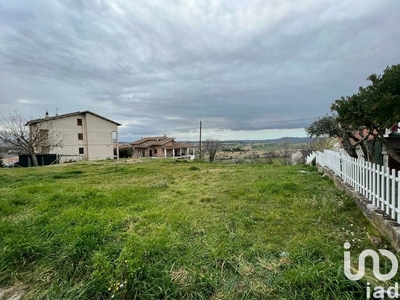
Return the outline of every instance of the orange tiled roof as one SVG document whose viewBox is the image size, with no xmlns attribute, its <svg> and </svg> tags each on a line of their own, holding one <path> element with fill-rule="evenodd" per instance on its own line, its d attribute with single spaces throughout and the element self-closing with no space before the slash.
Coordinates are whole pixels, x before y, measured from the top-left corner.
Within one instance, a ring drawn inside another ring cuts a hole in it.
<svg viewBox="0 0 400 300">
<path fill-rule="evenodd" d="M 356 138 L 360 140 L 364 138 L 367 134 L 368 136 L 369 130 L 365 128 L 364 130 L 363 128 L 362 134 L 361 136 L 360 131 L 354 131 L 353 134 Z M 352 145 L 355 145 L 357 142 L 352 138 L 350 138 L 350 141 Z M 369 134 L 368 140 L 373 140 L 374 138 L 374 136 L 370 135 Z M 376 131 L 375 133 L 377 133 Z"/>
<path fill-rule="evenodd" d="M 352 132 L 355 137 L 360 140 L 368 134 L 369 130 L 365 128 L 362 131 L 360 135 L 360 131 L 354 131 Z M 356 145 L 357 141 L 350 137 L 349 140 L 352 146 Z M 368 140 L 373 140 L 374 138 L 371 134 L 368 138 Z M 342 139 L 338 138 L 340 145 L 343 146 Z M 377 133 L 376 131 L 373 133 Z"/>
<path fill-rule="evenodd" d="M 182 143 L 177 142 L 173 141 L 176 139 L 174 137 L 170 138 L 166 137 L 167 136 L 164 136 L 160 137 L 143 137 L 140 139 L 130 144 L 135 148 L 148 148 L 154 146 L 162 146 L 166 149 L 170 149 L 187 148 L 191 147 L 190 145 Z M 173 146 L 163 146 L 171 141 L 173 142 Z"/>
<path fill-rule="evenodd" d="M 174 141 L 175 138 L 169 138 L 165 136 L 161 136 L 163 137 L 143 137 L 140 139 L 130 144 L 136 148 L 147 148 L 153 146 L 161 146 L 169 142 Z"/>
</svg>

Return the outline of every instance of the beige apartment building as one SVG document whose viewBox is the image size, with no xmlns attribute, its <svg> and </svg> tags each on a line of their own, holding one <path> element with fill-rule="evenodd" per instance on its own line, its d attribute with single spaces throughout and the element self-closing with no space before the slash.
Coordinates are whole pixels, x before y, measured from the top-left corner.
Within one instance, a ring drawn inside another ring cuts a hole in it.
<svg viewBox="0 0 400 300">
<path fill-rule="evenodd" d="M 47 135 L 49 140 L 47 144 L 52 145 L 51 139 L 62 140 L 54 148 L 43 145 L 40 149 L 36 149 L 37 153 L 48 153 L 61 155 L 61 159 L 65 161 L 77 159 L 89 160 L 118 158 L 118 152 L 114 156 L 114 148 L 118 149 L 118 128 L 121 124 L 106 118 L 90 111 L 80 111 L 67 114 L 51 116 L 46 113 L 46 118 L 37 119 L 27 122 L 31 129 L 35 126 L 39 126 L 44 129 L 43 134 Z"/>
</svg>

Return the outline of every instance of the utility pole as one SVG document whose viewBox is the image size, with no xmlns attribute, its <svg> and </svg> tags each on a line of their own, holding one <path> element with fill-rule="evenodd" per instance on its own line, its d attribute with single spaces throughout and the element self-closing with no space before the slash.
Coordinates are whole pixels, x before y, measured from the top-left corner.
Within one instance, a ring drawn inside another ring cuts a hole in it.
<svg viewBox="0 0 400 300">
<path fill-rule="evenodd" d="M 201 139 L 202 125 L 202 121 L 200 121 L 200 128 L 199 143 L 199 157 L 201 161 L 202 158 L 202 150 Z"/>
</svg>

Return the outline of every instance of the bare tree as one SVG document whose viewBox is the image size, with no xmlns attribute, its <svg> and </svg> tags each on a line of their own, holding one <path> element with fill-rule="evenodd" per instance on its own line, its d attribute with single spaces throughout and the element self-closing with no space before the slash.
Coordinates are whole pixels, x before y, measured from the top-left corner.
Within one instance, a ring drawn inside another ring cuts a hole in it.
<svg viewBox="0 0 400 300">
<path fill-rule="evenodd" d="M 216 154 L 219 149 L 221 148 L 222 144 L 219 140 L 215 139 L 208 139 L 204 141 L 204 147 L 209 156 L 209 161 L 212 162 L 213 162 Z"/>
<path fill-rule="evenodd" d="M 272 151 L 267 151 L 260 155 L 263 157 L 265 157 L 265 163 L 268 164 L 273 164 L 273 158 L 277 157 L 276 156 L 274 152 Z"/>
<path fill-rule="evenodd" d="M 310 141 L 299 144 L 299 149 L 302 153 L 304 157 L 310 154 L 314 151 L 324 151 L 322 150 L 326 149 L 330 150 L 333 149 L 335 144 L 336 138 L 332 137 L 320 136 L 321 137 L 314 138 Z"/>
<path fill-rule="evenodd" d="M 292 164 L 290 156 L 291 156 L 291 143 L 290 139 L 286 138 L 285 138 L 280 145 L 281 150 L 279 151 L 280 153 L 278 160 L 282 165 L 290 165 Z"/>
<path fill-rule="evenodd" d="M 321 137 L 313 139 L 312 144 L 313 142 L 313 148 L 318 151 L 322 151 L 325 149 L 326 149 L 330 150 L 334 148 L 335 144 L 335 143 L 337 139 L 333 137 Z"/>
<path fill-rule="evenodd" d="M 31 157 L 33 166 L 38 166 L 37 154 L 42 154 L 49 153 L 52 149 L 61 145 L 64 138 L 55 128 L 50 121 L 43 120 L 43 122 L 39 122 L 39 120 L 28 121 L 16 113 L 0 119 L 0 142 L 2 142 L 16 152 L 23 154 L 27 154 Z"/>
</svg>

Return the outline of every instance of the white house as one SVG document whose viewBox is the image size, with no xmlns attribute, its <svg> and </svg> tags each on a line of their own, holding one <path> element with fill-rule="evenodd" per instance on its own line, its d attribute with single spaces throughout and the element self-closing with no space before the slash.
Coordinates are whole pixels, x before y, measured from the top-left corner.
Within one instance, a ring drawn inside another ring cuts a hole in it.
<svg viewBox="0 0 400 300">
<path fill-rule="evenodd" d="M 29 125 L 31 129 L 36 126 L 43 128 L 49 128 L 48 132 L 42 133 L 47 135 L 49 139 L 56 138 L 62 140 L 61 144 L 49 150 L 46 146 L 36 150 L 39 153 L 49 153 L 61 155 L 63 160 L 76 159 L 76 158 L 88 160 L 114 158 L 118 158 L 118 128 L 121 124 L 89 111 L 80 111 L 67 114 L 51 116 L 46 113 L 46 118 L 37 119 L 28 121 L 26 125 Z M 114 155 L 114 148 L 117 148 L 117 155 Z M 48 144 L 52 144 L 50 140 Z"/>
</svg>

